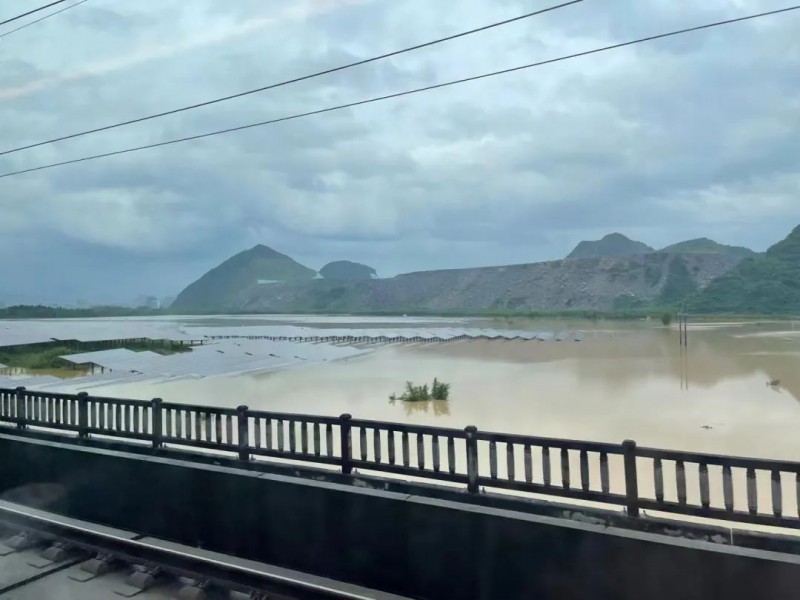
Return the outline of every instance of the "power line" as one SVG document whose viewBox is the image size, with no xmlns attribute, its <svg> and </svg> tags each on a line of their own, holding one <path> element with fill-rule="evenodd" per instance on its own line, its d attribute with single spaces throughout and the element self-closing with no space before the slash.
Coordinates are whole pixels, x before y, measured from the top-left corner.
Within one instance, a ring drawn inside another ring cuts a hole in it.
<svg viewBox="0 0 800 600">
<path fill-rule="evenodd" d="M 531 68 L 568 60 L 646 42 L 755 19 L 800 9 L 800 5 L 707 24 L 646 37 L 546 60 L 450 81 L 372 98 L 264 121 L 186 137 L 79 158 L 1 174 L 0 179 L 31 172 L 113 156 L 180 143 L 302 118 L 359 106 L 470 82 L 524 70 Z"/>
<path fill-rule="evenodd" d="M 43 141 L 0 152 L 1 156 L 53 143 L 113 129 L 162 117 L 207 106 L 226 101 L 308 80 L 399 55 L 505 25 L 578 3 L 584 0 L 572 0 L 561 4 L 470 30 L 406 48 L 322 71 L 254 89 L 175 109 L 114 124 L 80 132 Z"/>
<path fill-rule="evenodd" d="M 79 1 L 65 7 L 59 10 L 25 24 L 9 31 L 0 34 L 0 38 L 6 37 L 11 34 L 31 26 L 37 23 L 75 7 L 88 1 L 89 0 L 79 0 Z"/>
<path fill-rule="evenodd" d="M 67 0 L 57 0 L 48 4 L 8 19 L 4 21 L 0 22 L 0 26 L 2 26 L 35 13 L 65 2 Z"/>
</svg>

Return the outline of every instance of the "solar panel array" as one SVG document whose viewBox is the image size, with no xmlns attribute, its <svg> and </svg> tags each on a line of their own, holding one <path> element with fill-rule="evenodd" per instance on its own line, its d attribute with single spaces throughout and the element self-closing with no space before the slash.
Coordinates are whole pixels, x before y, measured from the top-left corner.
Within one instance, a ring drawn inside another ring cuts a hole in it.
<svg viewBox="0 0 800 600">
<path fill-rule="evenodd" d="M 393 341 L 397 342 L 454 341 L 474 339 L 539 341 L 552 340 L 562 341 L 567 340 L 582 341 L 583 333 L 568 331 L 558 333 L 517 329 L 504 329 L 449 327 L 405 328 L 394 329 L 372 328 L 318 328 L 294 326 L 254 326 L 250 327 L 198 327 L 190 329 L 194 334 L 211 339 L 288 339 L 298 341 L 325 341 L 352 342 L 367 341 L 382 342 Z"/>
<path fill-rule="evenodd" d="M 164 356 L 150 351 L 137 352 L 121 349 L 66 355 L 61 357 L 77 365 L 93 364 L 109 370 L 144 375 L 150 378 L 168 379 L 205 377 L 290 368 L 298 366 L 352 357 L 367 352 L 367 348 L 343 347 L 327 344 L 295 344 L 290 342 L 237 340 L 223 340 L 203 346 L 196 346 L 189 352 Z"/>
</svg>

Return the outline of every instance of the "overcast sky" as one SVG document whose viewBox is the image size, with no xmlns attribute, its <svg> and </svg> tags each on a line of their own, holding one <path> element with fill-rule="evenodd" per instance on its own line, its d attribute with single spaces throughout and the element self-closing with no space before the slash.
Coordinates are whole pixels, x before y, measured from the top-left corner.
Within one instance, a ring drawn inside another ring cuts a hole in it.
<svg viewBox="0 0 800 600">
<path fill-rule="evenodd" d="M 317 270 L 330 260 L 346 259 L 369 263 L 382 277 L 415 270 L 517 263 L 563 258 L 577 242 L 617 231 L 656 247 L 700 236 L 763 250 L 800 223 L 800 17 L 800 11 L 627 48 L 418 95 L 168 147 L 0 179 L 0 302 L 128 301 L 141 294 L 171 295 L 226 257 L 261 242 Z M 558 3 L 506 0 L 93 0 L 0 40 L 0 150 L 249 89 L 433 39 Z M 378 63 L 159 120 L 0 157 L 0 173 L 335 105 L 787 5 L 775 0 L 590 0 L 552 13 Z M 0 6 L 0 21 L 46 3 L 42 0 L 20 0 Z"/>
</svg>

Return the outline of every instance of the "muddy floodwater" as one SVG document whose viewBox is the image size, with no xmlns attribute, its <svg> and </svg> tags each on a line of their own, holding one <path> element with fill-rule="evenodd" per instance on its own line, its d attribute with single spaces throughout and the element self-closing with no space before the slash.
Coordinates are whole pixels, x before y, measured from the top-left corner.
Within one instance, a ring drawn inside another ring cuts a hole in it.
<svg viewBox="0 0 800 600">
<path fill-rule="evenodd" d="M 372 353 L 347 360 L 278 372 L 150 384 L 117 385 L 102 388 L 103 394 L 147 399 L 158 396 L 170 401 L 232 406 L 244 404 L 256 409 L 331 415 L 350 413 L 355 417 L 463 428 L 471 424 L 486 430 L 599 441 L 619 442 L 630 437 L 640 445 L 770 458 L 799 459 L 797 441 L 800 430 L 800 322 L 694 323 L 690 326 L 688 349 L 680 349 L 677 330 L 654 322 L 574 322 L 537 320 L 511 323 L 493 322 L 491 326 L 527 327 L 537 330 L 581 330 L 584 341 L 469 341 L 445 344 L 413 344 L 379 347 Z M 389 395 L 401 392 L 405 381 L 430 382 L 435 377 L 451 384 L 450 401 L 419 404 L 389 401 Z"/>
</svg>

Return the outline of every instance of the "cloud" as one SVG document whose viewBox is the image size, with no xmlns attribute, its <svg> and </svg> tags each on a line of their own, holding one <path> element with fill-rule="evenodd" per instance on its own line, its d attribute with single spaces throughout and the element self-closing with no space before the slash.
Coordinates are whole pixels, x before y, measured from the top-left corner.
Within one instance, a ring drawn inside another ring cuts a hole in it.
<svg viewBox="0 0 800 600">
<path fill-rule="evenodd" d="M 15 98 L 45 89 L 55 85 L 82 80 L 89 77 L 97 77 L 143 64 L 173 57 L 180 54 L 198 50 L 204 47 L 233 41 L 237 38 L 252 35 L 264 29 L 275 27 L 296 20 L 304 20 L 332 10 L 357 3 L 364 0 L 306 0 L 286 7 L 275 15 L 250 18 L 234 23 L 224 23 L 220 26 L 212 21 L 203 23 L 202 35 L 191 35 L 181 40 L 164 43 L 157 41 L 141 45 L 130 52 L 108 59 L 101 60 L 80 68 L 43 77 L 10 87 L 0 88 L 0 100 Z M 100 9 L 98 17 L 88 22 L 96 26 L 105 27 L 111 23 L 120 28 L 124 20 L 107 9 Z"/>
<path fill-rule="evenodd" d="M 231 254 L 256 243 L 266 243 L 316 268 L 335 258 L 371 264 L 384 276 L 411 270 L 525 262 L 563 257 L 579 241 L 617 230 L 657 247 L 701 235 L 762 250 L 800 221 L 797 209 L 800 108 L 800 47 L 795 32 L 800 14 L 789 14 L 624 49 L 456 87 L 223 136 L 0 180 L 1 276 L 15 278 L 28 295 L 103 298 L 172 293 Z M 82 6 L 25 31 L 26 36 L 49 36 L 53 44 L 25 44 L 21 33 L 4 41 L 0 89 L 63 77 L 0 102 L 0 139 L 10 147 L 198 101 L 342 64 L 527 12 L 530 5 L 520 1 L 464 0 L 459 6 L 422 0 L 295 2 L 283 0 L 228 3 L 143 0 L 134 4 Z M 601 4 L 588 2 L 496 30 L 352 70 L 203 109 L 0 158 L 2 172 L 296 113 L 543 59 L 678 28 L 780 7 L 776 1 L 687 3 L 610 0 Z M 113 18 L 113 34 L 102 24 Z"/>
</svg>

